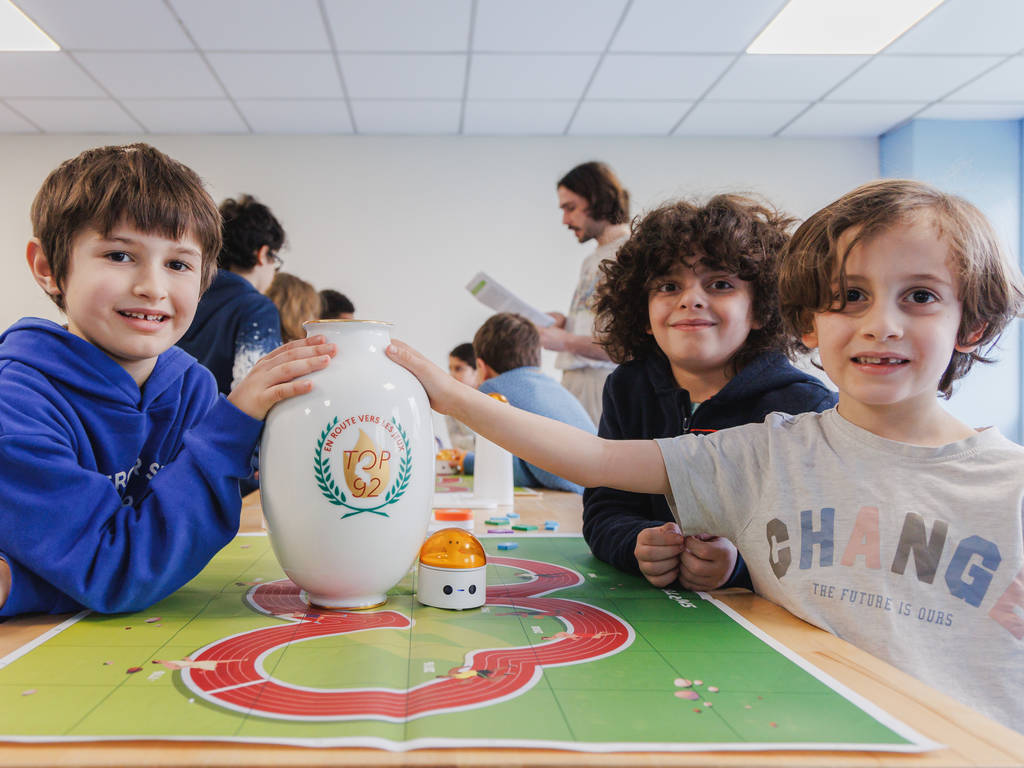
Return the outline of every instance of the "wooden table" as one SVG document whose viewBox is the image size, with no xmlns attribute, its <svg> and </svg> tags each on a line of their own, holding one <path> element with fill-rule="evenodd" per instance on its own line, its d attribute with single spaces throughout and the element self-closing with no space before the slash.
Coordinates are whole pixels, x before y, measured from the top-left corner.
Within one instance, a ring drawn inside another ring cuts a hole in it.
<svg viewBox="0 0 1024 768">
<path fill-rule="evenodd" d="M 1024 766 L 1024 736 L 1001 726 L 849 644 L 798 619 L 782 609 L 744 590 L 717 592 L 716 596 L 751 622 L 839 681 L 924 735 L 948 747 L 923 754 L 860 752 L 737 752 L 596 754 L 546 750 L 464 748 L 455 750 L 432 749 L 398 753 L 366 749 L 310 748 L 231 743 L 154 741 L 30 744 L 0 744 L 0 766 L 270 766 L 277 768 L 288 766 L 685 766 Z M 542 526 L 546 520 L 558 520 L 560 533 L 580 531 L 582 507 L 579 495 L 545 490 L 540 496 L 516 496 L 515 510 L 524 522 Z M 59 623 L 64 617 L 34 617 L 0 623 L 0 657 Z M 258 494 L 252 494 L 243 505 L 242 531 L 262 529 Z M 476 513 L 476 532 L 485 531 L 482 521 L 495 513 L 485 510 Z"/>
</svg>

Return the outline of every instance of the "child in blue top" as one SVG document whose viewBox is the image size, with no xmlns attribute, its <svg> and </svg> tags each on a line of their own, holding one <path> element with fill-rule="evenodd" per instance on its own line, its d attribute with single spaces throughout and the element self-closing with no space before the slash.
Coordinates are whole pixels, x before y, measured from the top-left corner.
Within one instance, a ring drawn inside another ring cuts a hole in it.
<svg viewBox="0 0 1024 768">
<path fill-rule="evenodd" d="M 0 336 L 0 616 L 91 609 L 103 612 L 139 611 L 183 586 L 237 533 L 240 512 L 239 479 L 249 474 L 249 460 L 268 409 L 276 402 L 311 390 L 311 382 L 296 377 L 325 367 L 335 349 L 321 337 L 287 344 L 263 358 L 226 398 L 218 395 L 213 375 L 174 345 L 191 323 L 200 295 L 212 280 L 220 247 L 220 215 L 196 173 L 148 145 L 136 144 L 91 149 L 57 167 L 45 180 L 34 201 L 31 214 L 34 236 L 27 246 L 27 260 L 35 280 L 67 316 L 66 328 L 43 319 L 24 318 Z"/>
<path fill-rule="evenodd" d="M 985 217 L 968 202 L 915 181 L 892 179 L 864 184 L 813 215 L 798 229 L 780 259 L 779 297 L 785 323 L 807 348 L 817 348 L 824 369 L 839 389 L 838 407 L 820 413 L 772 414 L 762 423 L 734 427 L 700 438 L 688 434 L 661 440 L 606 440 L 497 403 L 463 386 L 398 342 L 387 353 L 421 377 L 436 411 L 452 413 L 480 433 L 530 461 L 588 486 L 600 483 L 632 492 L 665 494 L 683 532 L 718 533 L 734 539 L 747 564 L 755 591 L 806 621 L 831 632 L 1011 728 L 1024 732 L 1024 451 L 993 428 L 973 429 L 942 408 L 938 401 L 997 342 L 1003 329 L 1024 307 L 1024 277 L 1000 245 Z"/>
<path fill-rule="evenodd" d="M 834 406 L 837 397 L 820 380 L 793 367 L 786 358 L 796 343 L 783 330 L 776 289 L 777 257 L 788 241 L 793 220 L 753 200 L 735 195 L 717 195 L 701 205 L 688 201 L 670 202 L 643 216 L 615 259 L 602 262 L 604 278 L 598 289 L 598 323 L 611 358 L 621 365 L 606 379 L 599 436 L 614 439 L 665 438 L 687 433 L 708 434 L 720 429 L 763 420 L 771 412 L 821 411 Z M 725 585 L 750 586 L 742 560 L 729 540 L 712 537 L 682 537 L 662 494 L 639 494 L 601 486 L 584 491 L 583 533 L 594 555 L 622 570 L 641 574 L 660 588 L 676 581 L 690 589 L 713 589 Z"/>
<path fill-rule="evenodd" d="M 521 315 L 510 313 L 498 313 L 488 318 L 475 334 L 472 347 L 477 357 L 476 368 L 480 381 L 479 390 L 487 394 L 501 394 L 513 406 L 569 424 L 593 434 L 596 430 L 588 412 L 570 391 L 540 370 L 541 358 L 540 334 L 536 326 Z M 541 487 L 577 493 L 583 493 L 582 487 L 560 476 L 550 473 L 515 456 L 513 460 L 514 483 L 518 486 Z M 464 472 L 473 474 L 475 456 L 470 453 L 465 455 Z"/>
</svg>

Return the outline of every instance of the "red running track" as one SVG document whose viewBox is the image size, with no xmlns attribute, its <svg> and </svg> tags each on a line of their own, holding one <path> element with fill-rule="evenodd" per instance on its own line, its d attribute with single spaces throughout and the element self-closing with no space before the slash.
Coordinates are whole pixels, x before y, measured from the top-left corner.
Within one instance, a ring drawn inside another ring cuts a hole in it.
<svg viewBox="0 0 1024 768">
<path fill-rule="evenodd" d="M 529 581 L 508 585 L 488 585 L 488 606 L 511 606 L 516 614 L 557 616 L 567 627 L 548 641 L 535 645 L 477 650 L 467 654 L 464 665 L 439 678 L 407 690 L 375 688 L 321 689 L 292 685 L 270 676 L 263 668 L 263 659 L 283 646 L 308 639 L 385 628 L 410 629 L 410 619 L 398 611 L 344 612 L 311 610 L 302 598 L 298 587 L 286 579 L 253 587 L 248 598 L 258 611 L 280 617 L 290 623 L 249 631 L 217 641 L 192 656 L 195 661 L 218 661 L 215 670 L 182 669 L 184 683 L 199 696 L 215 704 L 240 711 L 280 719 L 319 720 L 371 719 L 404 721 L 428 715 L 489 705 L 523 694 L 540 679 L 543 667 L 589 662 L 618 652 L 631 645 L 634 635 L 631 626 L 606 611 L 575 600 L 546 597 L 549 593 L 582 583 L 582 576 L 570 569 L 538 561 L 492 557 L 489 563 L 517 568 L 532 575 Z"/>
</svg>

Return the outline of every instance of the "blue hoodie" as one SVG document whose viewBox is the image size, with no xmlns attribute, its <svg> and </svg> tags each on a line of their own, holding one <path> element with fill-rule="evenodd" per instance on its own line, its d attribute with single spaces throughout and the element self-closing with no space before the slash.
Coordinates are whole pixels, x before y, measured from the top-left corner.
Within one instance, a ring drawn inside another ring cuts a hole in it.
<svg viewBox="0 0 1024 768">
<path fill-rule="evenodd" d="M 213 376 L 186 353 L 174 347 L 162 354 L 141 390 L 128 373 L 100 349 L 46 319 L 25 318 L 0 335 L 0 553 L 12 570 L 12 587 L 0 617 L 30 612 L 68 612 L 86 607 L 101 612 L 138 611 L 167 596 L 192 579 L 237 532 L 240 512 L 238 479 L 250 473 L 249 460 L 262 425 L 218 396 Z"/>
</svg>

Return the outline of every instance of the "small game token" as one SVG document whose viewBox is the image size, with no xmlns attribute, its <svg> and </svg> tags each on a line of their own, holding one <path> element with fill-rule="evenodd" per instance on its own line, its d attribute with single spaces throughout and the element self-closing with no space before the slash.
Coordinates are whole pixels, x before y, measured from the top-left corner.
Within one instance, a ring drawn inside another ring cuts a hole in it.
<svg viewBox="0 0 1024 768">
<path fill-rule="evenodd" d="M 435 520 L 444 522 L 473 520 L 473 513 L 471 509 L 441 508 L 437 508 L 433 513 Z"/>
<path fill-rule="evenodd" d="M 509 528 L 493 528 L 489 530 L 488 529 L 488 533 L 493 535 L 496 534 L 512 534 L 516 532 Z"/>
<path fill-rule="evenodd" d="M 547 530 L 557 530 L 559 526 L 559 522 L 550 520 L 545 522 L 544 527 Z"/>
<path fill-rule="evenodd" d="M 520 516 L 519 514 L 512 511 L 506 512 L 506 516 L 510 518 L 519 518 Z"/>
<path fill-rule="evenodd" d="M 511 527 L 515 530 L 526 531 L 537 530 L 537 525 L 520 524 L 516 524 Z"/>
<path fill-rule="evenodd" d="M 509 524 L 509 519 L 506 517 L 497 517 L 495 518 L 490 518 L 485 521 L 487 525 L 499 525 L 503 526 Z"/>
<path fill-rule="evenodd" d="M 519 544 L 512 542 L 502 542 L 498 544 L 498 550 L 511 550 L 517 548 Z"/>
</svg>

